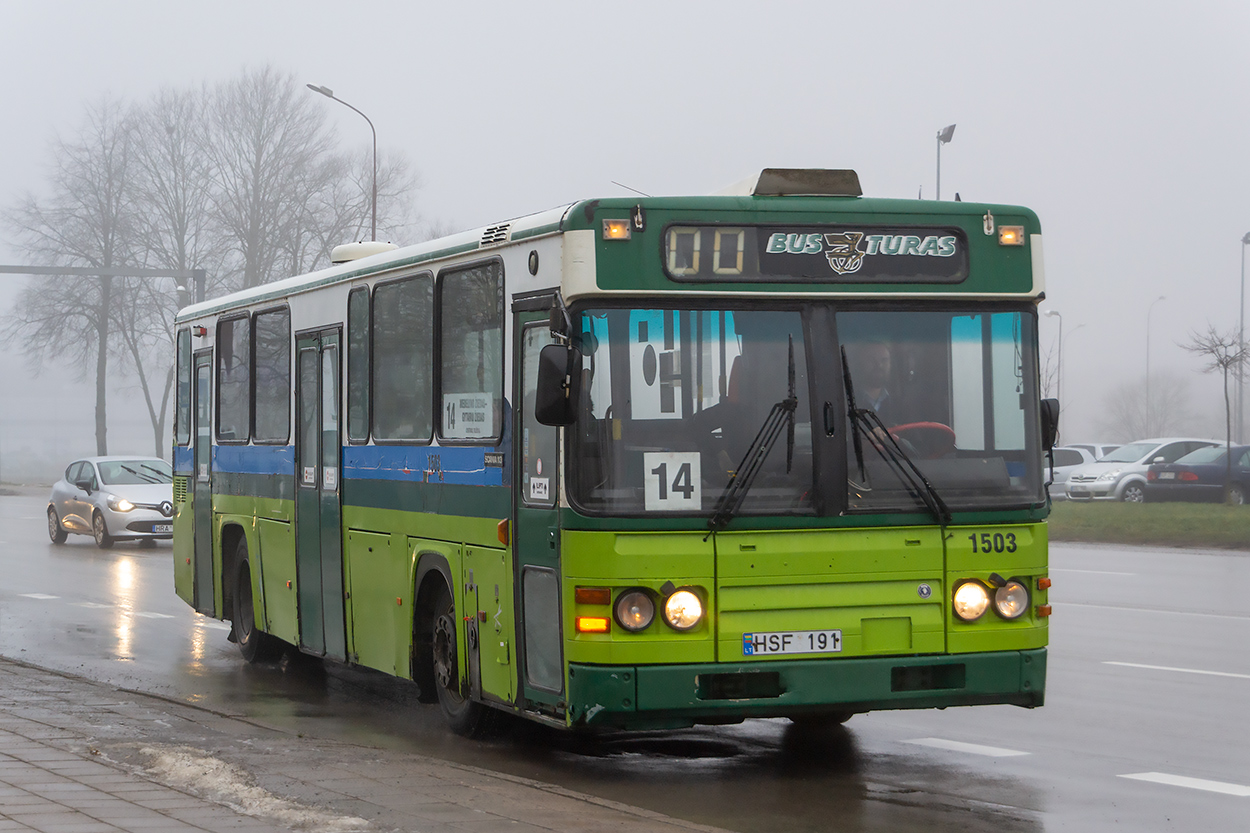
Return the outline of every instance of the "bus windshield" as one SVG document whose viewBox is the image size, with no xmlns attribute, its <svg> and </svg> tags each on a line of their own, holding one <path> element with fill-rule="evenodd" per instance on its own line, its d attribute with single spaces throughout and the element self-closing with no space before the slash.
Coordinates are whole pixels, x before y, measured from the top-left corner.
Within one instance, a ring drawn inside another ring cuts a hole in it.
<svg viewBox="0 0 1250 833">
<path fill-rule="evenodd" d="M 849 310 L 814 316 L 799 309 L 645 309 L 589 309 L 578 316 L 583 365 L 580 411 L 573 429 L 567 485 L 574 504 L 593 514 L 622 515 L 666 513 L 712 517 L 735 474 L 750 472 L 749 484 L 740 483 L 735 515 L 810 515 L 929 511 L 937 502 L 953 511 L 1030 505 L 1043 502 L 1041 452 L 1037 444 L 1037 393 L 1029 379 L 1034 362 L 1032 316 L 1023 312 Z"/>
</svg>

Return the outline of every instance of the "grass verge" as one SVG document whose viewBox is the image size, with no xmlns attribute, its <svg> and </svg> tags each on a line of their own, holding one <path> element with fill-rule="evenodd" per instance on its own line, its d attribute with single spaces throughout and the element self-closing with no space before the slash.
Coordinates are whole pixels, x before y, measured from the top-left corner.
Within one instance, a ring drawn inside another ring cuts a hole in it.
<svg viewBox="0 0 1250 833">
<path fill-rule="evenodd" d="M 1250 550 L 1250 506 L 1230 506 L 1219 504 L 1166 503 L 1129 504 L 1108 502 L 1081 503 L 1063 501 L 1054 503 L 1049 521 L 1049 536 L 1052 541 L 1088 542 L 1198 548 Z"/>
</svg>

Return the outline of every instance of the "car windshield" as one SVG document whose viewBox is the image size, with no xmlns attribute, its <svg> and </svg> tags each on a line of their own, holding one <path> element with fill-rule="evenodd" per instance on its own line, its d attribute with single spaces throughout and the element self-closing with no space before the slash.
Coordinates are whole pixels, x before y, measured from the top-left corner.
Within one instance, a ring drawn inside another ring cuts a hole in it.
<svg viewBox="0 0 1250 833">
<path fill-rule="evenodd" d="M 1226 448 L 1218 447 L 1207 447 L 1201 448 L 1179 458 L 1176 462 L 1178 464 L 1201 464 L 1222 462 L 1226 454 Z"/>
<path fill-rule="evenodd" d="M 1036 392 L 1028 371 L 1033 365 L 1033 317 L 1018 311 L 814 309 L 591 309 L 576 318 L 584 369 L 579 414 L 572 434 L 568 491 L 575 505 L 597 514 L 675 513 L 706 517 L 717 527 L 739 515 L 895 512 L 923 512 L 942 517 L 950 510 L 1016 507 L 1043 502 Z M 897 438 L 886 446 L 886 433 Z"/>
<path fill-rule="evenodd" d="M 172 483 L 172 471 L 169 463 L 159 459 L 142 459 L 138 460 L 112 461 L 97 463 L 103 484 L 110 486 Z"/>
<path fill-rule="evenodd" d="M 1136 463 L 1158 446 L 1158 443 L 1133 443 L 1121 447 L 1099 459 L 1098 462 L 1105 463 Z"/>
</svg>

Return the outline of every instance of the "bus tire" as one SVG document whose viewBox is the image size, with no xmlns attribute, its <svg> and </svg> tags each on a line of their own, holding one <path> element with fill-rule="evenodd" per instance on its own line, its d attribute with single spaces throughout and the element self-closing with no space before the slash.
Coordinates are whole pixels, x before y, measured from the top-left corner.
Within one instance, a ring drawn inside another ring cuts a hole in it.
<svg viewBox="0 0 1250 833">
<path fill-rule="evenodd" d="M 275 660 L 281 656 L 284 643 L 256 627 L 251 577 L 246 538 L 241 536 L 236 550 L 233 588 L 232 635 L 244 659 L 250 663 Z"/>
<path fill-rule="evenodd" d="M 462 694 L 457 648 L 457 619 L 451 594 L 445 585 L 439 587 L 432 626 L 432 658 L 434 685 L 441 710 L 453 732 L 464 737 L 482 737 L 493 733 L 497 719 L 496 711 Z"/>
</svg>

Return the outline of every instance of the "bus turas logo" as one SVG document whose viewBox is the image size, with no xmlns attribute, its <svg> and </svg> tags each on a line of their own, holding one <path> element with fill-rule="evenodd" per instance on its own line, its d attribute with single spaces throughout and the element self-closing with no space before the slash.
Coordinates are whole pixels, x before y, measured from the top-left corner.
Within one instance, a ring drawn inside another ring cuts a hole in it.
<svg viewBox="0 0 1250 833">
<path fill-rule="evenodd" d="M 864 236 L 862 232 L 844 232 L 824 234 L 824 241 L 827 247 L 825 251 L 826 258 L 834 272 L 840 275 L 858 271 L 862 265 L 865 252 L 858 250 L 858 245 Z"/>
<path fill-rule="evenodd" d="M 958 253 L 957 237 L 950 235 L 870 234 L 860 231 L 845 231 L 832 233 L 798 233 L 776 232 L 769 235 L 765 250 L 767 254 L 807 255 L 824 254 L 832 270 L 839 275 L 859 272 L 866 257 L 882 256 L 953 257 Z"/>
</svg>

